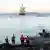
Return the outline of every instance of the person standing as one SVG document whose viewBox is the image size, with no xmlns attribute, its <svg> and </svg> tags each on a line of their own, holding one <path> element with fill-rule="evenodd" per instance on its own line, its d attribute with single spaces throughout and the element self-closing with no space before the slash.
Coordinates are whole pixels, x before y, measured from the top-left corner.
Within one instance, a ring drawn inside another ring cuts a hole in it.
<svg viewBox="0 0 50 50">
<path fill-rule="evenodd" d="M 6 43 L 10 43 L 8 41 L 8 36 L 6 36 L 5 41 Z"/>
<path fill-rule="evenodd" d="M 28 45 L 29 43 L 29 39 L 27 35 L 26 42 Z"/>
<path fill-rule="evenodd" d="M 23 35 L 21 35 L 20 39 L 22 46 L 24 43 L 24 41 L 25 39 Z"/>
<path fill-rule="evenodd" d="M 10 46 L 8 38 L 8 36 L 6 36 L 5 40 L 6 44 L 5 42 L 3 45 L 4 50 L 10 50 Z M 4 37 L 5 37 L 5 36 L 4 35 Z"/>
<path fill-rule="evenodd" d="M 12 40 L 12 44 L 15 44 L 15 37 L 13 33 Z"/>
</svg>

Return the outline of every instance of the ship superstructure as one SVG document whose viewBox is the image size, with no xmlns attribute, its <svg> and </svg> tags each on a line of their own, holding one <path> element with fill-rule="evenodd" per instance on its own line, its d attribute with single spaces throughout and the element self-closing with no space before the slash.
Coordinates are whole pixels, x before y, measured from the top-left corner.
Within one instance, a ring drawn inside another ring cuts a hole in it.
<svg viewBox="0 0 50 50">
<path fill-rule="evenodd" d="M 25 6 L 24 8 L 23 4 L 21 4 L 20 11 L 19 15 L 25 15 Z"/>
</svg>

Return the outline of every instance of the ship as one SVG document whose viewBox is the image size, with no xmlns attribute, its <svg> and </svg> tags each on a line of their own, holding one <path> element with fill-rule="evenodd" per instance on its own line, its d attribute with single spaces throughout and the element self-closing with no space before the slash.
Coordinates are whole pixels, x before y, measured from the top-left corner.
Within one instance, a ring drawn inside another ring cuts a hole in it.
<svg viewBox="0 0 50 50">
<path fill-rule="evenodd" d="M 24 8 L 23 4 L 21 4 L 20 11 L 19 15 L 25 15 L 25 6 Z"/>
</svg>

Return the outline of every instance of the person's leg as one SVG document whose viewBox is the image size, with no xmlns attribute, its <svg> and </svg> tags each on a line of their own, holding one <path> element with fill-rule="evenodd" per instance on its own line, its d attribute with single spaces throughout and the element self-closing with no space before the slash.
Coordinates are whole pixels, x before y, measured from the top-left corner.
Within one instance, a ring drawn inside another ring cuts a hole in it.
<svg viewBox="0 0 50 50">
<path fill-rule="evenodd" d="M 22 45 L 24 45 L 24 40 L 22 40 Z"/>
<path fill-rule="evenodd" d="M 13 45 L 13 41 L 12 39 L 12 43 Z"/>
<path fill-rule="evenodd" d="M 14 39 L 13 44 L 15 44 L 15 40 Z"/>
<path fill-rule="evenodd" d="M 16 41 L 12 40 L 12 44 L 15 44 L 15 42 Z"/>
<path fill-rule="evenodd" d="M 22 41 L 21 39 L 21 43 L 22 45 Z"/>
<path fill-rule="evenodd" d="M 21 40 L 21 44 L 23 45 L 24 44 L 24 40 Z"/>
<path fill-rule="evenodd" d="M 15 44 L 15 40 L 13 40 L 13 44 Z"/>
<path fill-rule="evenodd" d="M 15 44 L 15 40 L 13 40 L 13 44 Z"/>
<path fill-rule="evenodd" d="M 27 44 L 29 44 L 29 41 L 27 41 Z"/>
<path fill-rule="evenodd" d="M 29 44 L 29 41 L 27 41 L 27 44 Z"/>
<path fill-rule="evenodd" d="M 24 45 L 24 41 L 23 39 L 23 43 Z"/>
</svg>

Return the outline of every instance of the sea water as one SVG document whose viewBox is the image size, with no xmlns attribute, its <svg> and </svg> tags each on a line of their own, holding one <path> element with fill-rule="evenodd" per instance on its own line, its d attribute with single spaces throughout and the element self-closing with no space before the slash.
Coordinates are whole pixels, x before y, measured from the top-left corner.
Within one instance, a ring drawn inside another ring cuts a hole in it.
<svg viewBox="0 0 50 50">
<path fill-rule="evenodd" d="M 48 17 L 43 17 L 29 16 L 24 16 L 10 15 L 0 15 L 0 43 L 3 43 L 6 36 L 8 36 L 9 40 L 9 42 L 11 42 L 11 38 L 13 34 L 15 35 L 16 39 L 16 43 L 20 43 L 20 36 L 22 33 L 20 32 L 23 32 L 24 36 L 28 36 L 26 35 L 30 36 L 34 36 L 38 35 L 38 32 L 42 29 L 44 28 L 50 30 L 50 17 L 46 16 Z"/>
</svg>

